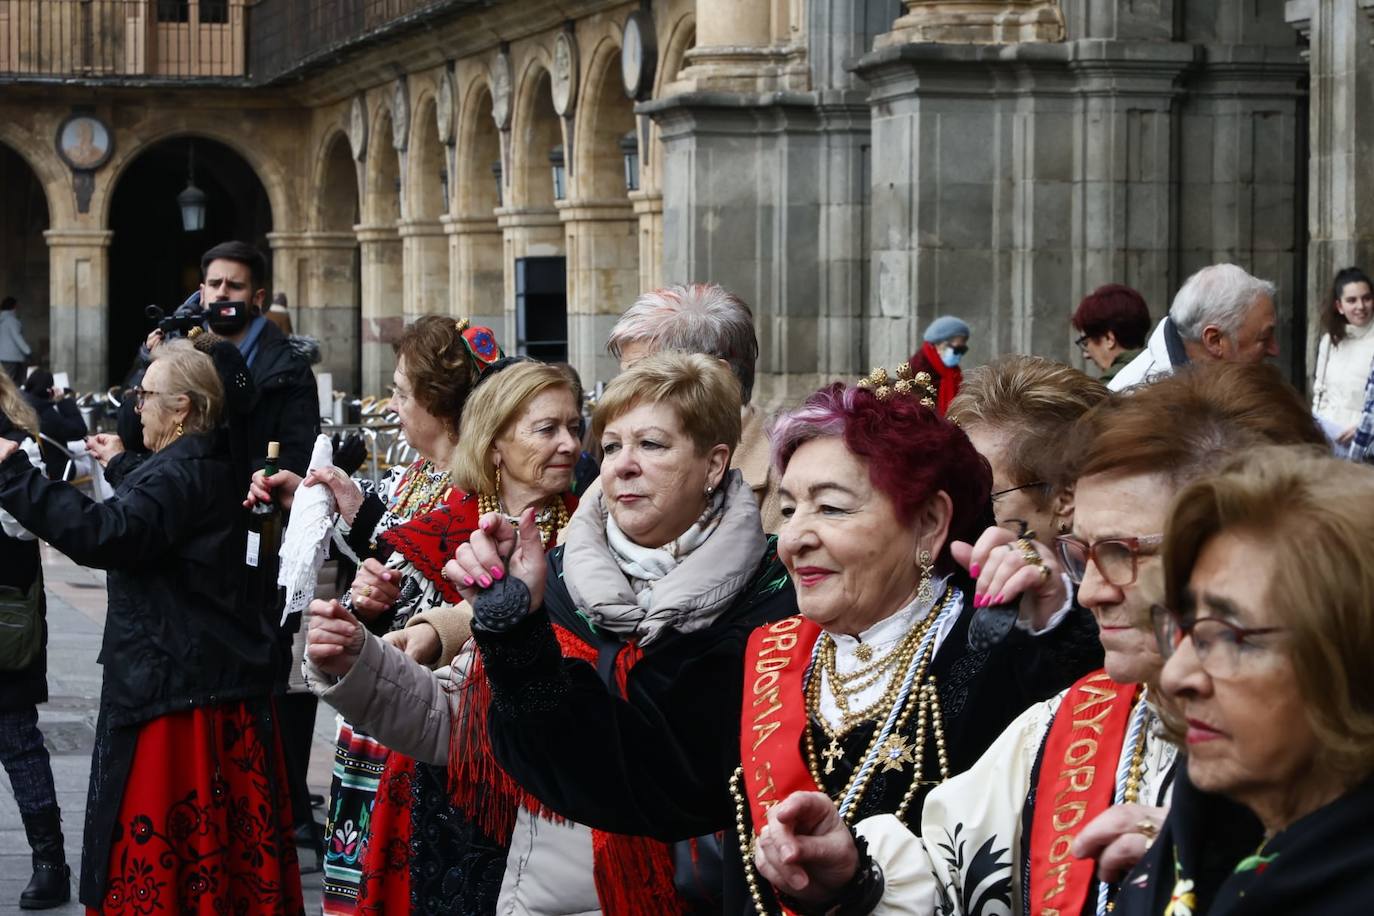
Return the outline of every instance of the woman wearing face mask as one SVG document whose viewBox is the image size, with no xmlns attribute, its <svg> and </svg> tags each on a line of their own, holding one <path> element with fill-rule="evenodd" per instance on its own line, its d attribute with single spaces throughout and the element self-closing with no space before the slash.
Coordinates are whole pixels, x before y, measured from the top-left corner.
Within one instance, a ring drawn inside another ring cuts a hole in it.
<svg viewBox="0 0 1374 916">
<path fill-rule="evenodd" d="M 970 328 L 964 321 L 956 317 L 946 315 L 936 319 L 929 324 L 924 333 L 922 347 L 908 360 L 912 373 L 927 372 L 935 381 L 937 391 L 935 409 L 939 415 L 944 416 L 950 403 L 959 392 L 962 382 L 960 363 L 968 348 Z"/>
<path fill-rule="evenodd" d="M 1324 333 L 1319 344 L 1314 382 L 1312 410 L 1320 419 L 1337 446 L 1338 454 L 1344 455 L 1355 436 L 1365 404 L 1367 383 L 1374 358 L 1374 286 L 1367 275 L 1356 266 L 1338 271 L 1333 281 L 1331 296 L 1322 314 Z"/>
</svg>

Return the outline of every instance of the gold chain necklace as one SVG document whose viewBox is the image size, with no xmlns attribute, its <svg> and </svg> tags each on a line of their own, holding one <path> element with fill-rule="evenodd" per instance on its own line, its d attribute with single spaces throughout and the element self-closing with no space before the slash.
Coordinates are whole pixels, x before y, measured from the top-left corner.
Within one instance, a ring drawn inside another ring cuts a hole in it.
<svg viewBox="0 0 1374 916">
<path fill-rule="evenodd" d="M 933 677 L 927 680 L 925 674 L 934 654 L 935 642 L 932 638 L 919 658 L 914 658 L 922 640 L 917 640 L 907 665 L 893 675 L 897 688 L 885 691 L 883 700 L 864 711 L 875 721 L 874 734 L 860 760 L 867 760 L 877 749 L 878 761 L 865 772 L 862 764 L 856 767 L 842 791 L 834 799 L 851 799 L 845 821 L 852 823 L 874 773 L 880 765 L 884 770 L 901 770 L 904 764 L 912 764 L 912 781 L 898 810 L 899 818 L 903 816 L 918 786 L 926 783 L 937 784 L 949 778 L 949 768 L 936 685 Z M 838 735 L 832 732 L 820 712 L 820 671 L 807 686 L 806 702 L 809 715 L 817 721 L 831 740 L 824 753 L 826 773 L 833 772 L 835 762 L 843 756 Z M 888 717 L 899 700 L 902 675 L 913 662 L 917 666 L 911 690 L 890 734 L 879 749 L 883 729 L 876 724 Z M 933 781 L 922 780 L 928 724 L 932 729 L 936 740 L 940 779 Z M 813 729 L 807 726 L 805 733 L 807 764 L 817 786 L 824 787 Z M 950 599 L 949 594 L 918 626 L 924 637 Z M 913 747 L 902 735 L 913 711 L 919 713 Z"/>
</svg>

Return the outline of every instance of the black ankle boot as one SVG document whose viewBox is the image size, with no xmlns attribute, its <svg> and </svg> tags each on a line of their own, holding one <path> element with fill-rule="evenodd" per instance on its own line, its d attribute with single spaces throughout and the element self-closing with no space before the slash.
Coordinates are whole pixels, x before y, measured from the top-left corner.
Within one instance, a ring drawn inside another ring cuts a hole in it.
<svg viewBox="0 0 1374 916">
<path fill-rule="evenodd" d="M 60 906 L 70 900 L 70 870 L 65 859 L 59 809 L 55 806 L 33 814 L 23 814 L 23 822 L 32 852 L 33 876 L 27 887 L 21 892 L 20 905 L 21 909 L 45 909 Z"/>
</svg>

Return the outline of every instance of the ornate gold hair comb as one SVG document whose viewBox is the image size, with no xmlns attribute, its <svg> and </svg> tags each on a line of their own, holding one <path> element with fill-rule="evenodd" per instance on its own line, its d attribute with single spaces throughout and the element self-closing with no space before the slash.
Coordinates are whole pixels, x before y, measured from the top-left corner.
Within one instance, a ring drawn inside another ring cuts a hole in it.
<svg viewBox="0 0 1374 916">
<path fill-rule="evenodd" d="M 460 334 L 468 330 L 470 326 L 469 318 L 464 317 L 456 320 L 455 325 L 455 331 Z"/>
<path fill-rule="evenodd" d="M 914 397 L 920 394 L 920 403 L 926 407 L 934 407 L 936 394 L 931 376 L 924 371 L 913 374 L 908 362 L 903 362 L 895 369 L 895 380 L 884 367 L 877 367 L 856 383 L 858 387 L 871 391 L 879 401 L 885 401 L 895 393 Z"/>
</svg>

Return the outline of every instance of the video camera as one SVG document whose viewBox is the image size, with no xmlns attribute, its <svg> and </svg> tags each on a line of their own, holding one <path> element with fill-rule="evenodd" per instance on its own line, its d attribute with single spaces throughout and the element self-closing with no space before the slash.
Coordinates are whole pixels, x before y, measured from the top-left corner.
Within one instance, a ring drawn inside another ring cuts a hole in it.
<svg viewBox="0 0 1374 916">
<path fill-rule="evenodd" d="M 253 313 L 248 304 L 241 301 L 219 301 L 211 303 L 207 309 L 201 301 L 198 290 L 169 316 L 157 305 L 148 305 L 145 310 L 145 315 L 156 323 L 157 328 L 169 339 L 179 336 L 188 336 L 194 328 L 202 328 L 207 322 L 222 334 L 221 325 L 242 326 Z"/>
<path fill-rule="evenodd" d="M 204 311 L 184 312 L 181 307 L 169 317 L 158 305 L 148 305 L 145 310 L 145 316 L 155 322 L 158 330 L 168 339 L 187 335 L 192 329 L 202 327 L 205 321 Z"/>
</svg>

